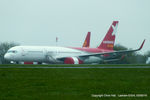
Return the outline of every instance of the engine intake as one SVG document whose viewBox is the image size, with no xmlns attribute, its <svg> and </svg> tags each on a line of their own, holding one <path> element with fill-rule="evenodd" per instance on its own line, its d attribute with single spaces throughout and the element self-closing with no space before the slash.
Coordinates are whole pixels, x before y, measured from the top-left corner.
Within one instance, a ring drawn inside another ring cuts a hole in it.
<svg viewBox="0 0 150 100">
<path fill-rule="evenodd" d="M 64 64 L 83 64 L 83 61 L 76 57 L 69 57 L 64 60 Z"/>
</svg>

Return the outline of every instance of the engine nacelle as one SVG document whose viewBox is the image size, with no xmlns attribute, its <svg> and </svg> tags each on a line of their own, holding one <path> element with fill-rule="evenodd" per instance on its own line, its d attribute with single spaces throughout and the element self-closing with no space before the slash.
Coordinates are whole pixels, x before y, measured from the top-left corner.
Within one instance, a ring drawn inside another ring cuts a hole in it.
<svg viewBox="0 0 150 100">
<path fill-rule="evenodd" d="M 64 64 L 83 64 L 83 61 L 76 57 L 69 57 L 64 60 Z"/>
<path fill-rule="evenodd" d="M 103 61 L 102 58 L 93 56 L 90 56 L 90 57 L 84 60 L 85 65 L 86 64 L 97 63 L 101 63 Z"/>
</svg>

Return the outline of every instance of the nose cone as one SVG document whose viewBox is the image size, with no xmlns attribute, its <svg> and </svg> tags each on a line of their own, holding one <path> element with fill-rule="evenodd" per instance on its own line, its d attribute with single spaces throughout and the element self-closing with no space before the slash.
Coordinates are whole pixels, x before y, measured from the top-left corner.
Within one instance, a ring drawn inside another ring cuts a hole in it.
<svg viewBox="0 0 150 100">
<path fill-rule="evenodd" d="M 12 56 L 11 58 L 11 55 L 6 53 L 4 56 L 4 59 L 9 60 L 11 60 Z"/>
</svg>

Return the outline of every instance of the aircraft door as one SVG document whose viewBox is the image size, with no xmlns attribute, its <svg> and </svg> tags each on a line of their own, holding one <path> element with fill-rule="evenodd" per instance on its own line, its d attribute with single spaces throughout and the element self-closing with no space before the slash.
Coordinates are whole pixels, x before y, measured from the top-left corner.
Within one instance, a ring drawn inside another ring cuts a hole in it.
<svg viewBox="0 0 150 100">
<path fill-rule="evenodd" d="M 22 48 L 21 56 L 22 54 L 22 56 L 26 56 L 27 52 L 28 51 L 26 51 Z"/>
</svg>

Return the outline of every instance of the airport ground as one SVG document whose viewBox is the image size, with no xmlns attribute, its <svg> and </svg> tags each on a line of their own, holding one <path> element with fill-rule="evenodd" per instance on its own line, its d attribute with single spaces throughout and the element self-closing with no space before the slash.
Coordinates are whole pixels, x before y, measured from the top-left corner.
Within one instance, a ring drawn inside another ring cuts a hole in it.
<svg viewBox="0 0 150 100">
<path fill-rule="evenodd" d="M 150 80 L 150 68 L 143 67 L 146 66 L 150 66 L 150 65 L 0 65 L 0 100 L 56 100 L 83 100 L 100 99 L 104 100 L 108 99 L 113 100 L 150 100 L 150 84 L 149 86 Z M 49 67 L 54 67 L 52 66 L 59 67 L 88 67 L 86 66 L 93 67 L 93 68 L 46 68 Z M 128 67 L 126 68 L 110 68 L 114 66 L 114 67 L 118 66 Z M 142 68 L 130 68 L 131 66 L 135 67 L 139 66 Z M 94 68 L 95 67 L 111 67 L 109 68 Z M 36 67 L 34 68 L 24 68 L 26 67 Z M 124 95 L 124 98 L 123 96 L 121 97 L 120 95 Z M 46 67 L 44 68 L 40 68 L 41 67 Z M 8 68 L 3 68 L 6 67 Z M 142 95 L 144 96 L 139 96 Z"/>
</svg>

